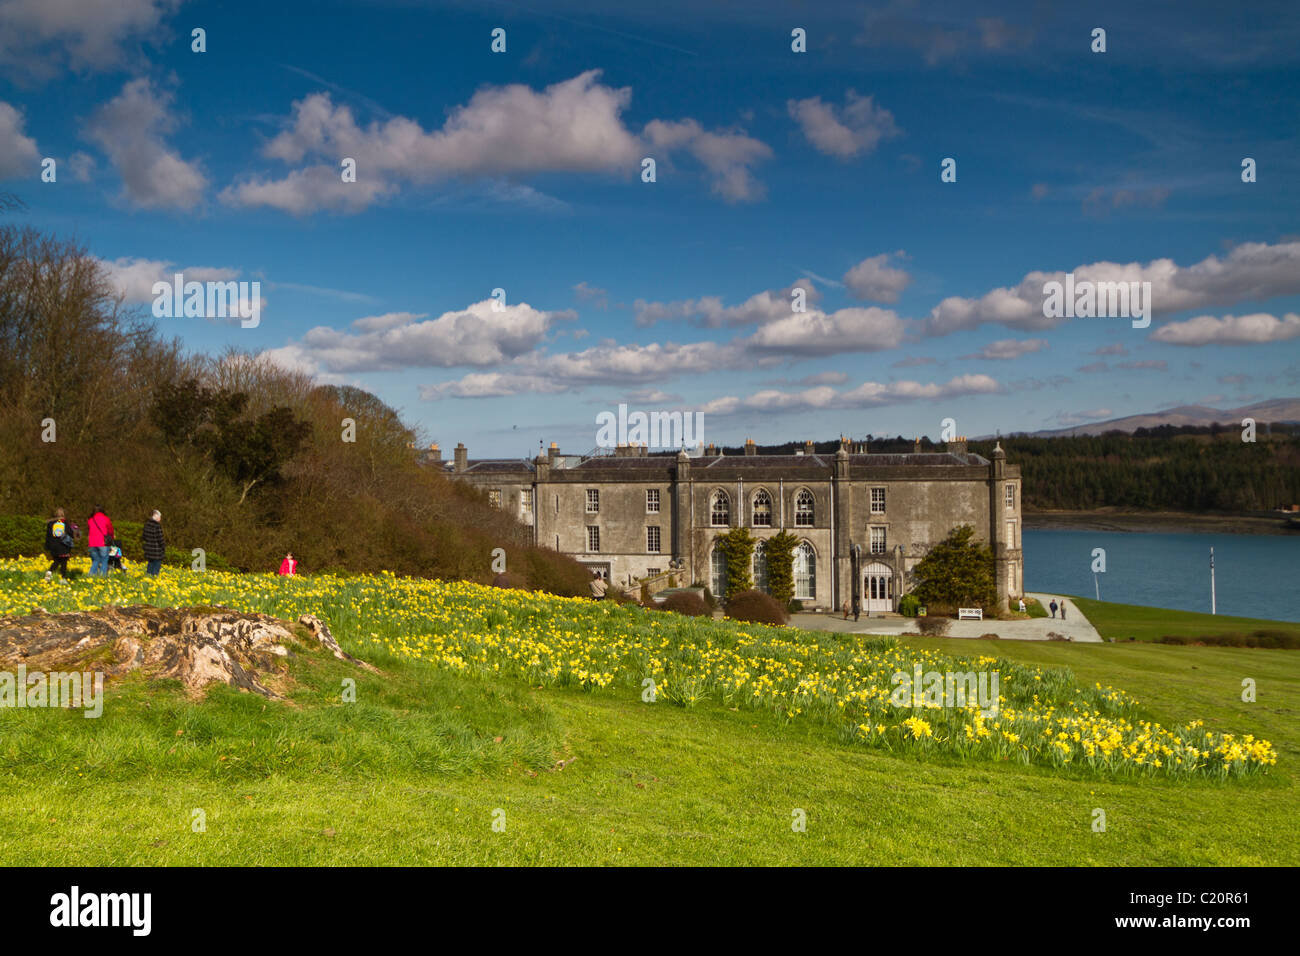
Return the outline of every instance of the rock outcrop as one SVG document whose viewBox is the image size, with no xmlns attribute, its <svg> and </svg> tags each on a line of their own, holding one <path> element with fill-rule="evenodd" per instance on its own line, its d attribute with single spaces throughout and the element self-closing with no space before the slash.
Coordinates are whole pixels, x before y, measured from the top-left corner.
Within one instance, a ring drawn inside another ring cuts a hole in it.
<svg viewBox="0 0 1300 956">
<path fill-rule="evenodd" d="M 109 680 L 140 669 L 148 678 L 177 679 L 196 697 L 212 683 L 222 683 L 272 699 L 281 699 L 288 682 L 284 662 L 304 640 L 314 640 L 335 657 L 376 673 L 376 668 L 343 652 L 325 622 L 312 615 L 303 615 L 298 622 L 306 638 L 294 633 L 292 624 L 269 616 L 220 608 L 168 608 L 135 606 L 106 608 L 94 611 L 53 614 L 41 610 L 26 616 L 0 617 L 0 669 L 12 670 L 22 663 L 29 673 L 97 669 Z"/>
</svg>

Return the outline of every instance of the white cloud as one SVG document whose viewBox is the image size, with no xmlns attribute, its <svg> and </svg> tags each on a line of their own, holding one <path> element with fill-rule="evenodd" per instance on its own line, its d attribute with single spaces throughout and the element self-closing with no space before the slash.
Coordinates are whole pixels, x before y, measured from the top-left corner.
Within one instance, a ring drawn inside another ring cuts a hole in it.
<svg viewBox="0 0 1300 956">
<path fill-rule="evenodd" d="M 360 127 L 348 105 L 335 105 L 329 93 L 317 93 L 295 102 L 287 128 L 266 144 L 264 155 L 289 164 L 316 161 L 279 179 L 253 176 L 227 187 L 220 195 L 225 203 L 250 206 L 264 205 L 298 215 L 324 208 L 351 213 L 396 190 L 402 182 L 425 183 L 450 179 L 502 178 L 537 172 L 636 174 L 649 148 L 660 148 L 663 160 L 676 150 L 693 155 L 712 174 L 713 190 L 732 202 L 759 198 L 763 192 L 749 168 L 772 154 L 766 145 L 739 132 L 705 130 L 695 120 L 651 121 L 637 137 L 620 118 L 631 99 L 631 88 L 611 88 L 598 82 L 600 70 L 590 70 L 539 91 L 519 83 L 482 89 L 452 112 L 440 129 L 427 131 L 409 117 L 394 117 Z M 497 187 L 498 198 L 550 207 L 560 203 L 525 186 L 507 183 Z M 344 156 L 357 161 L 358 182 L 344 184 L 335 165 Z"/>
<path fill-rule="evenodd" d="M 829 387 L 815 387 L 799 392 L 785 392 L 772 389 L 762 390 L 744 398 L 724 396 L 706 403 L 699 408 L 707 415 L 722 416 L 754 411 L 779 412 L 794 412 L 842 409 L 870 408 L 921 401 L 944 400 L 975 395 L 997 393 L 1003 389 L 996 381 L 987 375 L 966 375 L 954 378 L 945 383 L 922 383 L 914 381 L 901 381 L 888 383 L 866 382 L 850 390 L 838 391 Z"/>
<path fill-rule="evenodd" d="M 163 17 L 178 7 L 180 0 L 117 0 L 89 3 L 72 0 L 0 0 L 0 64 L 9 72 L 24 78 L 48 79 L 66 66 L 76 70 L 103 69 L 121 65 L 128 60 L 127 44 L 156 35 Z"/>
<path fill-rule="evenodd" d="M 778 352 L 784 355 L 821 356 L 851 352 L 878 351 L 896 347 L 901 343 L 906 327 L 904 321 L 891 310 L 869 307 L 865 308 L 845 308 L 829 314 L 816 310 L 791 314 L 762 326 L 744 343 L 752 352 Z"/>
<path fill-rule="evenodd" d="M 800 279 L 783 289 L 761 291 L 738 305 L 725 306 L 720 297 L 712 296 L 666 302 L 650 302 L 638 299 L 633 302 L 636 323 L 641 326 L 649 326 L 661 321 L 688 321 L 695 325 L 708 328 L 735 327 L 766 324 L 792 315 L 794 288 L 804 289 L 804 304 L 815 304 L 822 296 L 810 279 Z"/>
<path fill-rule="evenodd" d="M 697 121 L 689 119 L 678 121 L 653 120 L 645 126 L 643 134 L 649 148 L 667 150 L 685 149 L 706 167 L 712 177 L 711 190 L 731 202 L 759 200 L 766 195 L 765 187 L 752 175 L 751 167 L 773 155 L 771 149 L 765 144 L 739 131 L 714 132 L 703 129 Z"/>
<path fill-rule="evenodd" d="M 186 161 L 166 145 L 164 138 L 177 124 L 168 111 L 174 98 L 168 91 L 155 92 L 146 77 L 127 82 L 117 97 L 100 107 L 86 129 L 86 135 L 103 149 L 121 175 L 127 198 L 141 207 L 191 209 L 199 203 L 207 182 L 197 163 Z"/>
<path fill-rule="evenodd" d="M 1180 267 L 1171 258 L 1157 259 L 1146 264 L 1101 262 L 1074 267 L 1075 282 L 1151 282 L 1151 302 L 1155 318 L 1191 309 L 1300 293 L 1300 241 L 1280 244 L 1248 243 L 1237 246 L 1225 257 L 1212 255 L 1190 266 Z M 992 322 L 1023 330 L 1044 330 L 1069 321 L 1099 322 L 1103 319 L 1071 320 L 1043 316 L 1044 284 L 1049 281 L 1064 282 L 1065 272 L 1035 272 L 1028 273 L 1016 287 L 995 289 L 977 298 L 948 297 L 933 308 L 923 327 L 926 334 L 940 336 Z"/>
<path fill-rule="evenodd" d="M 844 160 L 873 152 L 881 141 L 898 135 L 899 131 L 890 112 L 875 105 L 871 96 L 861 96 L 851 89 L 847 91 L 845 106 L 839 108 L 816 97 L 800 100 L 791 99 L 786 102 L 789 115 L 798 122 L 807 140 L 821 152 Z"/>
<path fill-rule="evenodd" d="M 240 271 L 235 269 L 205 266 L 177 268 L 169 261 L 130 257 L 123 257 L 112 260 L 98 260 L 108 272 L 110 280 L 123 297 L 123 301 L 128 304 L 152 303 L 155 297 L 152 291 L 153 284 L 160 281 L 172 283 L 176 273 L 181 273 L 186 281 L 231 281 L 240 277 Z"/>
<path fill-rule="evenodd" d="M 590 284 L 584 280 L 574 285 L 573 290 L 579 301 L 590 302 L 598 309 L 605 309 L 609 306 L 607 290 Z"/>
<path fill-rule="evenodd" d="M 401 312 L 358 318 L 347 331 L 325 326 L 314 327 L 299 340 L 269 353 L 273 359 L 300 369 L 336 373 L 465 366 L 486 366 L 510 361 L 535 349 L 555 323 L 575 317 L 570 311 L 539 311 L 524 303 L 495 308 L 495 300 L 484 300 L 461 310 L 446 312 L 431 320 L 424 314 Z"/>
<path fill-rule="evenodd" d="M 1300 315 L 1290 312 L 1279 318 L 1265 312 L 1241 316 L 1227 315 L 1220 318 L 1207 315 L 1199 316 L 1186 321 L 1167 324 L 1156 330 L 1149 336 L 1153 340 L 1168 344 L 1188 346 L 1261 344 L 1284 341 L 1300 337 Z"/>
<path fill-rule="evenodd" d="M 24 134 L 24 114 L 6 102 L 0 102 L 0 179 L 24 176 L 36 177 L 39 172 L 39 161 L 41 157 L 35 140 Z"/>
<path fill-rule="evenodd" d="M 906 271 L 889 265 L 891 258 L 902 257 L 906 254 L 901 250 L 892 254 L 886 253 L 865 259 L 851 268 L 844 277 L 844 282 L 854 296 L 860 299 L 890 303 L 896 302 L 900 294 L 911 283 L 911 277 Z"/>
</svg>

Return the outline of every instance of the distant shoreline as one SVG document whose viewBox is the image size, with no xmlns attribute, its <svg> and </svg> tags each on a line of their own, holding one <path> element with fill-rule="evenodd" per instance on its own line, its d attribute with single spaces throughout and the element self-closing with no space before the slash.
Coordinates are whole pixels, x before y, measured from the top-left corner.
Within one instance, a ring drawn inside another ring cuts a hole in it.
<svg viewBox="0 0 1300 956">
<path fill-rule="evenodd" d="M 1300 535 L 1300 531 L 1288 527 L 1284 519 L 1249 515 L 1211 514 L 1171 512 L 1120 512 L 1107 510 L 1078 511 L 1023 512 L 1023 528 L 1030 530 L 1080 530 L 1149 533 L 1207 533 L 1277 535 Z"/>
</svg>

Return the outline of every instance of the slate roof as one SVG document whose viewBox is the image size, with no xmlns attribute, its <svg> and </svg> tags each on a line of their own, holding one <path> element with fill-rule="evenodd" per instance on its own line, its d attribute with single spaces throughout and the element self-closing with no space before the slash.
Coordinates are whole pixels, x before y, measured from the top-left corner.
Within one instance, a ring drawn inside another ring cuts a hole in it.
<svg viewBox="0 0 1300 956">
<path fill-rule="evenodd" d="M 778 470 L 791 475 L 828 475 L 833 472 L 835 457 L 828 454 L 807 455 L 719 455 L 690 459 L 692 471 L 712 469 L 734 473 Z M 854 473 L 868 468 L 909 467 L 937 468 L 988 467 L 989 460 L 974 453 L 927 452 L 891 454 L 852 454 L 847 457 Z M 674 456 L 629 457 L 595 456 L 563 469 L 553 470 L 552 475 L 571 473 L 606 476 L 617 475 L 645 477 L 671 474 L 676 460 Z M 534 462 L 526 459 L 476 459 L 467 461 L 467 474 L 532 474 L 535 470 Z M 454 473 L 454 461 L 443 462 L 444 469 Z"/>
</svg>

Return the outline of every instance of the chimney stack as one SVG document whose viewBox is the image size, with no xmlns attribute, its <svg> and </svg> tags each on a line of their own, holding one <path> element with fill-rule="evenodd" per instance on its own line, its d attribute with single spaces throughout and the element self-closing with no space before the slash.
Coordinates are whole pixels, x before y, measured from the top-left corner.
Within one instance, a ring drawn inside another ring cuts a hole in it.
<svg viewBox="0 0 1300 956">
<path fill-rule="evenodd" d="M 756 455 L 756 445 L 752 438 L 747 438 L 744 447 L 744 454 L 747 456 L 752 456 Z"/>
<path fill-rule="evenodd" d="M 548 451 L 548 458 L 550 463 L 554 464 L 560 453 L 557 442 L 551 442 Z"/>
<path fill-rule="evenodd" d="M 439 444 L 435 442 L 430 444 L 427 457 L 430 462 L 441 465 L 443 461 L 442 455 Z"/>
<path fill-rule="evenodd" d="M 463 442 L 458 442 L 454 450 L 454 469 L 456 473 L 461 473 L 467 470 L 467 450 Z"/>
<path fill-rule="evenodd" d="M 807 440 L 804 444 L 804 454 L 810 456 L 815 454 L 815 446 L 813 440 Z"/>
<path fill-rule="evenodd" d="M 920 454 L 922 450 L 922 444 L 919 436 L 914 439 L 914 453 Z"/>
<path fill-rule="evenodd" d="M 967 453 L 967 440 L 966 436 L 960 436 L 954 440 L 947 442 L 946 449 L 948 453 L 964 455 Z"/>
</svg>

